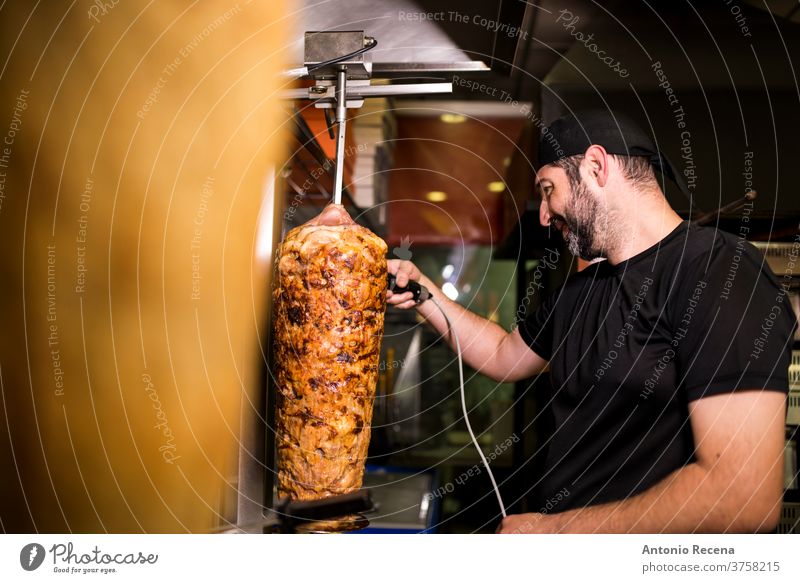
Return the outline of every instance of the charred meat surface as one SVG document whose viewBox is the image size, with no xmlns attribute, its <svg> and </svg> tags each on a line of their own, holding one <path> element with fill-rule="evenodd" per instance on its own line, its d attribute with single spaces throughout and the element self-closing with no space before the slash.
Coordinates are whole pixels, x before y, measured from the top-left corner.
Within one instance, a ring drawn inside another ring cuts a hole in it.
<svg viewBox="0 0 800 583">
<path fill-rule="evenodd" d="M 297 499 L 312 499 L 351 492 L 361 487 L 364 467 L 370 436 L 370 428 L 384 322 L 387 271 L 385 242 L 367 229 L 355 223 L 342 206 L 330 204 L 318 217 L 290 231 L 282 243 L 278 255 L 279 274 L 274 299 L 275 376 L 277 385 L 276 433 L 279 495 Z"/>
</svg>

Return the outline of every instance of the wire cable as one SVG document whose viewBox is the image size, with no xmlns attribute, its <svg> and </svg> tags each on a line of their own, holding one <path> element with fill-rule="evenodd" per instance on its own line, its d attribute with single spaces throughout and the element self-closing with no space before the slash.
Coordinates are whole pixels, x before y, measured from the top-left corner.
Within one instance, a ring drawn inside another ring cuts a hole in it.
<svg viewBox="0 0 800 583">
<path fill-rule="evenodd" d="M 486 469 L 497 498 L 503 518 L 507 516 L 504 504 L 502 500 L 500 492 L 488 462 L 483 453 L 474 434 L 469 421 L 465 397 L 463 366 L 463 362 L 460 343 L 450 320 L 445 311 L 438 303 L 435 298 L 431 297 L 431 300 L 441 312 L 444 317 L 451 335 L 455 341 L 458 362 L 460 394 L 463 414 L 468 432 L 474 445 L 477 450 L 483 464 Z"/>
<path fill-rule="evenodd" d="M 372 37 L 367 37 L 371 39 L 371 43 L 370 44 L 348 54 L 311 65 L 307 67 L 307 72 L 310 73 L 320 68 L 328 66 L 351 59 L 368 51 L 376 47 L 378 43 L 376 39 Z"/>
</svg>

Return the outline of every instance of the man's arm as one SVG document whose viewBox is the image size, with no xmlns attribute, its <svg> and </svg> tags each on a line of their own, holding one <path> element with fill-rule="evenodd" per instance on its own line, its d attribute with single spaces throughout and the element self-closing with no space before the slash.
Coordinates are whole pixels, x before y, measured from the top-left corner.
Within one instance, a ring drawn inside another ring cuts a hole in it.
<svg viewBox="0 0 800 583">
<path fill-rule="evenodd" d="M 388 260 L 389 272 L 395 274 L 398 287 L 405 287 L 409 280 L 418 281 L 431 291 L 437 303 L 446 313 L 452 324 L 454 333 L 458 335 L 464 361 L 479 372 L 498 382 L 510 382 L 533 376 L 545 368 L 548 363 L 533 351 L 520 336 L 518 329 L 509 334 L 498 325 L 467 310 L 457 303 L 451 300 L 409 261 Z M 431 300 L 417 306 L 418 312 L 442 335 L 451 347 L 455 350 L 455 343 L 442 314 Z M 396 295 L 389 292 L 387 302 L 400 308 L 415 307 L 410 293 Z"/>
<path fill-rule="evenodd" d="M 696 446 L 696 461 L 674 472 L 645 492 L 625 500 L 550 515 L 540 514 L 509 515 L 501 524 L 497 532 L 579 532 L 583 533 L 608 532 L 619 533 L 642 532 L 648 533 L 691 532 L 756 532 L 774 530 L 779 518 L 782 492 L 785 404 L 785 395 L 779 391 L 741 390 L 734 393 L 706 397 L 689 403 L 690 420 Z"/>
</svg>

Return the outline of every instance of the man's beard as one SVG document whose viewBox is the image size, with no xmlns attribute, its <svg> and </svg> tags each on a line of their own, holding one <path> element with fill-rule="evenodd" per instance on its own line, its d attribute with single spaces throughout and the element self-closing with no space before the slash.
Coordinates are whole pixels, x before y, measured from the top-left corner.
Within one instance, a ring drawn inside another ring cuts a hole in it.
<svg viewBox="0 0 800 583">
<path fill-rule="evenodd" d="M 605 256 L 604 250 L 596 242 L 596 231 L 595 226 L 596 222 L 602 219 L 602 209 L 586 185 L 582 181 L 572 185 L 572 194 L 571 199 L 565 209 L 564 215 L 560 220 L 565 223 L 568 228 L 566 239 L 569 251 L 574 255 L 588 261 Z M 555 218 L 551 220 L 551 224 L 555 223 Z"/>
</svg>

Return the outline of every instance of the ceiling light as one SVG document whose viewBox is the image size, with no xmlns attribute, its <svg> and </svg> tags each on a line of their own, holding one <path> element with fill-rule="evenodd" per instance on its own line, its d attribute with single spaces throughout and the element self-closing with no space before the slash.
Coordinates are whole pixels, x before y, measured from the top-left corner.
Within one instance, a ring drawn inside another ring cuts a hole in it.
<svg viewBox="0 0 800 583">
<path fill-rule="evenodd" d="M 504 191 L 506 187 L 505 183 L 501 181 L 495 181 L 488 183 L 487 187 L 489 191 L 495 193 L 499 193 Z"/>
<path fill-rule="evenodd" d="M 440 119 L 442 122 L 454 124 L 459 123 L 465 122 L 467 118 L 463 114 L 445 113 L 440 115 Z"/>
<path fill-rule="evenodd" d="M 447 198 L 447 194 L 442 191 L 431 191 L 426 194 L 427 200 L 433 202 L 444 202 Z"/>
<path fill-rule="evenodd" d="M 445 279 L 449 279 L 452 275 L 454 272 L 454 266 L 451 264 L 446 264 L 442 271 L 442 277 Z"/>
</svg>

